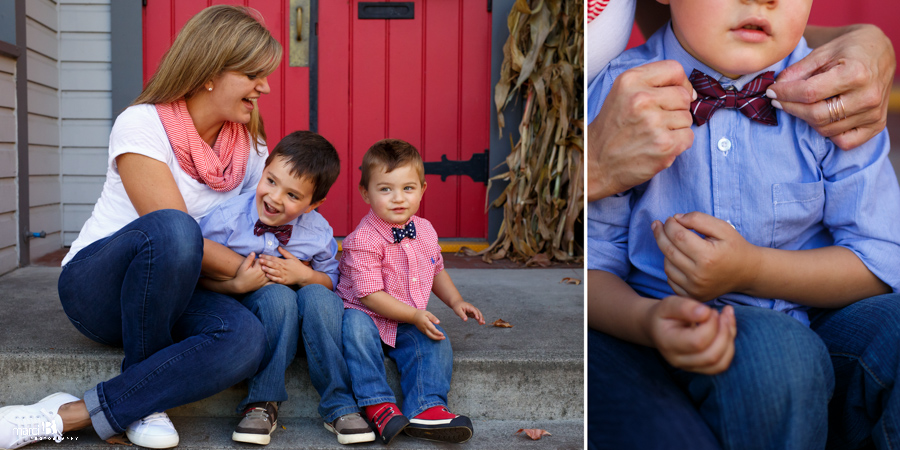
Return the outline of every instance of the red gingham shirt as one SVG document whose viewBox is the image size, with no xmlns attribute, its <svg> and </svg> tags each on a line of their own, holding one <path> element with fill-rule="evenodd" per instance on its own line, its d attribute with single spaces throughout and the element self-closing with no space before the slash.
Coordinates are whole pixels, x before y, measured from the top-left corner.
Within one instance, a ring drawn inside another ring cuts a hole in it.
<svg viewBox="0 0 900 450">
<path fill-rule="evenodd" d="M 367 313 L 375 322 L 382 341 L 391 347 L 395 346 L 398 322 L 378 315 L 361 303 L 359 299 L 377 291 L 384 291 L 400 301 L 421 310 L 425 310 L 432 289 L 433 279 L 444 267 L 436 232 L 429 221 L 413 215 L 409 220 L 415 223 L 417 238 L 404 238 L 401 243 L 393 243 L 392 225 L 382 220 L 371 209 L 357 227 L 342 243 L 342 254 L 339 267 L 341 276 L 335 292 L 343 299 L 345 308 L 353 308 Z"/>
</svg>

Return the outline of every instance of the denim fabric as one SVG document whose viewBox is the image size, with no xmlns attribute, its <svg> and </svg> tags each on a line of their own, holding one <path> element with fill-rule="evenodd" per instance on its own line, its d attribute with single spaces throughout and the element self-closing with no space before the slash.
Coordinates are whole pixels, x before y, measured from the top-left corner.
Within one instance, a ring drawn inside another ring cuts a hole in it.
<svg viewBox="0 0 900 450">
<path fill-rule="evenodd" d="M 412 324 L 400 323 L 397 330 L 396 348 L 383 345 L 374 321 L 363 311 L 348 308 L 344 312 L 344 325 L 343 332 L 344 352 L 351 375 L 353 391 L 361 407 L 386 402 L 397 402 L 387 382 L 384 363 L 384 351 L 396 363 L 400 376 L 400 383 L 404 398 L 401 409 L 406 416 L 413 417 L 434 406 L 446 406 L 452 375 L 452 349 L 448 338 L 438 341 L 428 338 Z M 442 327 L 435 325 L 442 333 Z"/>
<path fill-rule="evenodd" d="M 311 382 L 320 396 L 319 413 L 327 422 L 331 422 L 343 415 L 359 411 L 350 388 L 350 376 L 342 353 L 341 334 L 343 303 L 334 292 L 321 285 L 308 285 L 296 291 L 281 285 L 269 285 L 245 297 L 242 303 L 258 317 L 267 331 L 267 348 L 259 372 L 250 379 L 248 396 L 239 404 L 238 411 L 243 410 L 248 402 L 267 401 L 282 401 L 288 398 L 285 388 L 285 372 L 296 354 L 300 336 L 307 358 Z"/>
<path fill-rule="evenodd" d="M 587 390 L 587 429 L 589 450 L 669 450 L 673 449 L 714 450 L 720 449 L 718 441 L 683 390 L 674 382 L 659 352 L 651 348 L 630 343 L 593 330 L 588 329 Z"/>
<path fill-rule="evenodd" d="M 195 288 L 200 269 L 203 246 L 198 225 L 189 215 L 175 210 L 161 210 L 142 216 L 109 237 L 96 241 L 83 249 L 63 268 L 59 281 L 59 295 L 65 312 L 75 327 L 87 337 L 104 344 L 122 346 L 125 354 L 121 375 L 97 385 L 84 395 L 95 431 L 104 439 L 121 432 L 131 423 L 154 412 L 162 411 L 208 397 L 250 376 L 257 371 L 264 352 L 264 331 L 259 321 L 245 308 L 229 297 Z"/>
<path fill-rule="evenodd" d="M 900 449 L 900 393 L 892 393 L 900 372 L 900 294 L 889 294 L 869 298 L 837 310 L 815 310 L 811 315 L 811 329 L 822 338 L 830 354 L 836 380 L 833 399 L 829 405 L 828 449 L 858 448 L 874 443 L 875 449 Z"/>
</svg>

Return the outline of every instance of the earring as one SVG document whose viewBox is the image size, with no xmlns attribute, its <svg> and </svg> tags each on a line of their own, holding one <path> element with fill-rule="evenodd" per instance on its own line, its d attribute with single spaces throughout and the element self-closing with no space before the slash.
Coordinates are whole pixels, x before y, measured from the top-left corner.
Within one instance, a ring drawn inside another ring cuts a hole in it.
<svg viewBox="0 0 900 450">
<path fill-rule="evenodd" d="M 212 91 L 213 89 L 214 88 L 210 87 L 209 86 L 208 91 Z"/>
</svg>

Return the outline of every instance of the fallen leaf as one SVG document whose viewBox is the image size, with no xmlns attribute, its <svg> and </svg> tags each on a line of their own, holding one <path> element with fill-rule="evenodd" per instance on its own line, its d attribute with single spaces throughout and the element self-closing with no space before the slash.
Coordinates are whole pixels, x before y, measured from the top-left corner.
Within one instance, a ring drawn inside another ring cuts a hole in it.
<svg viewBox="0 0 900 450">
<path fill-rule="evenodd" d="M 126 439 L 124 434 L 119 434 L 113 436 L 106 440 L 107 443 L 115 445 L 125 445 L 130 446 L 134 445 L 130 441 Z"/>
<path fill-rule="evenodd" d="M 456 253 L 457 255 L 470 256 L 478 256 L 480 253 L 466 246 L 461 246 L 457 252 Z"/>
<path fill-rule="evenodd" d="M 524 431 L 527 436 L 533 440 L 538 440 L 545 436 L 551 436 L 552 434 L 545 430 L 541 429 L 519 429 L 516 434 L 522 433 Z"/>
<path fill-rule="evenodd" d="M 281 428 L 285 430 L 286 430 L 286 427 L 283 425 L 281 425 Z"/>
<path fill-rule="evenodd" d="M 531 257 L 526 263 L 526 267 L 530 267 L 537 266 L 546 268 L 550 266 L 551 262 L 549 256 L 545 253 L 538 253 Z"/>
<path fill-rule="evenodd" d="M 575 278 L 570 277 L 566 277 L 562 279 L 560 283 L 576 285 L 580 285 L 582 280 Z"/>
<path fill-rule="evenodd" d="M 514 327 L 510 323 L 505 321 L 502 319 L 497 319 L 491 324 L 495 327 L 506 328 L 510 328 Z"/>
</svg>

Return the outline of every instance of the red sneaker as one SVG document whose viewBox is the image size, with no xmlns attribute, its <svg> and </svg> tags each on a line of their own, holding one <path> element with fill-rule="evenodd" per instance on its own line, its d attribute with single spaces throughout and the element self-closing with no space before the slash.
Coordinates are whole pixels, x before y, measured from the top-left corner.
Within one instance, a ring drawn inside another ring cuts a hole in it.
<svg viewBox="0 0 900 450">
<path fill-rule="evenodd" d="M 465 416 L 453 414 L 444 406 L 435 406 L 412 418 L 409 425 L 404 431 L 407 435 L 419 438 L 437 441 L 456 443 L 462 443 L 468 441 L 473 435 L 473 428 L 471 420 Z"/>
<path fill-rule="evenodd" d="M 400 411 L 399 407 L 393 403 L 382 403 L 374 405 L 366 406 L 365 409 L 366 416 L 376 433 L 381 439 L 384 444 L 389 444 L 410 422 Z"/>
</svg>

